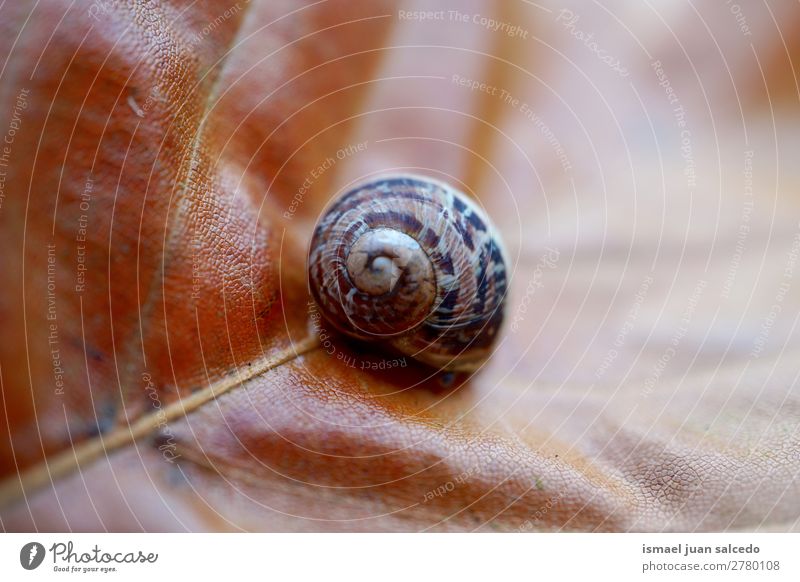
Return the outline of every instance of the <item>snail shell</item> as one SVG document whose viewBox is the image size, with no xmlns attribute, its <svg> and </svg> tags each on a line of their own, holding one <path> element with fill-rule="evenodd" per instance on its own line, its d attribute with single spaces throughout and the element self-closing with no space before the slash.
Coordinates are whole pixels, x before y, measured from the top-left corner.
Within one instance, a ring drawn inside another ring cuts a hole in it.
<svg viewBox="0 0 800 582">
<path fill-rule="evenodd" d="M 380 177 L 358 185 L 346 193 L 331 206 L 318 223 L 313 236 L 309 256 L 309 274 L 312 293 L 324 317 L 340 331 L 355 338 L 380 342 L 423 363 L 448 371 L 471 371 L 477 369 L 488 356 L 502 321 L 507 282 L 502 246 L 488 218 L 472 201 L 447 184 L 422 176 L 403 174 Z"/>
</svg>

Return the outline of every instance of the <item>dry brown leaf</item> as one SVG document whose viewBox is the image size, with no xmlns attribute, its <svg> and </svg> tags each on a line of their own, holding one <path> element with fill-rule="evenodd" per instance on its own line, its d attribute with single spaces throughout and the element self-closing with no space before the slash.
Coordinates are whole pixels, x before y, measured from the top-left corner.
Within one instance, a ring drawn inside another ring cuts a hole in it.
<svg viewBox="0 0 800 582">
<path fill-rule="evenodd" d="M 0 217 L 6 288 L 0 299 L 2 410 L 0 417 L 0 516 L 4 530 L 655 530 L 794 529 L 800 514 L 800 402 L 796 391 L 798 210 L 796 197 L 798 10 L 791 5 L 747 7 L 747 35 L 733 16 L 705 1 L 662 12 L 650 7 L 471 2 L 398 5 L 392 2 L 89 2 L 7 3 L 0 7 L 0 105 L 7 121 L 19 125 L 9 150 Z M 309 323 L 304 259 L 311 229 L 325 204 L 355 178 L 387 169 L 412 169 L 446 179 L 475 196 L 504 233 L 513 269 L 506 328 L 496 353 L 483 370 L 450 386 L 414 363 L 387 371 L 360 369 L 385 360 L 380 352 L 339 339 L 322 347 Z M 419 22 L 399 10 L 444 10 L 442 20 Z M 620 64 L 608 67 L 583 33 Z M 494 30 L 481 16 L 521 27 Z M 469 15 L 465 23 L 446 11 Z"/>
</svg>

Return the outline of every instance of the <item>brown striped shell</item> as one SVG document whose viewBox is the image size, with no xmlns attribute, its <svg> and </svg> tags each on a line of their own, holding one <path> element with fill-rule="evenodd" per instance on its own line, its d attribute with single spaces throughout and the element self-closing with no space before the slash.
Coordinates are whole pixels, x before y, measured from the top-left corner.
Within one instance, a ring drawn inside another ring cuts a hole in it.
<svg viewBox="0 0 800 582">
<path fill-rule="evenodd" d="M 324 317 L 343 333 L 362 340 L 379 341 L 406 356 L 447 371 L 471 371 L 479 367 L 489 354 L 502 320 L 507 283 L 502 247 L 492 226 L 485 214 L 463 194 L 446 184 L 423 176 L 403 174 L 379 177 L 356 186 L 341 197 L 329 208 L 316 227 L 310 247 L 309 272 L 311 290 Z"/>
</svg>

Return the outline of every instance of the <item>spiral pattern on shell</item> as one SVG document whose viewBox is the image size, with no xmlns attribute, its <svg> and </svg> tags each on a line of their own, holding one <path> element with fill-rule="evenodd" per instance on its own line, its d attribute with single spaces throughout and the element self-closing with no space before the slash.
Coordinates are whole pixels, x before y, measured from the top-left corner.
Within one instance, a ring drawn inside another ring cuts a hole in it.
<svg viewBox="0 0 800 582">
<path fill-rule="evenodd" d="M 400 353 L 444 370 L 469 371 L 476 369 L 488 356 L 502 321 L 507 282 L 502 246 L 488 218 L 473 202 L 447 184 L 426 177 L 405 175 L 385 176 L 358 185 L 335 202 L 318 223 L 313 236 L 309 256 L 309 273 L 311 289 L 324 317 L 342 332 L 356 338 L 382 342 Z"/>
</svg>

